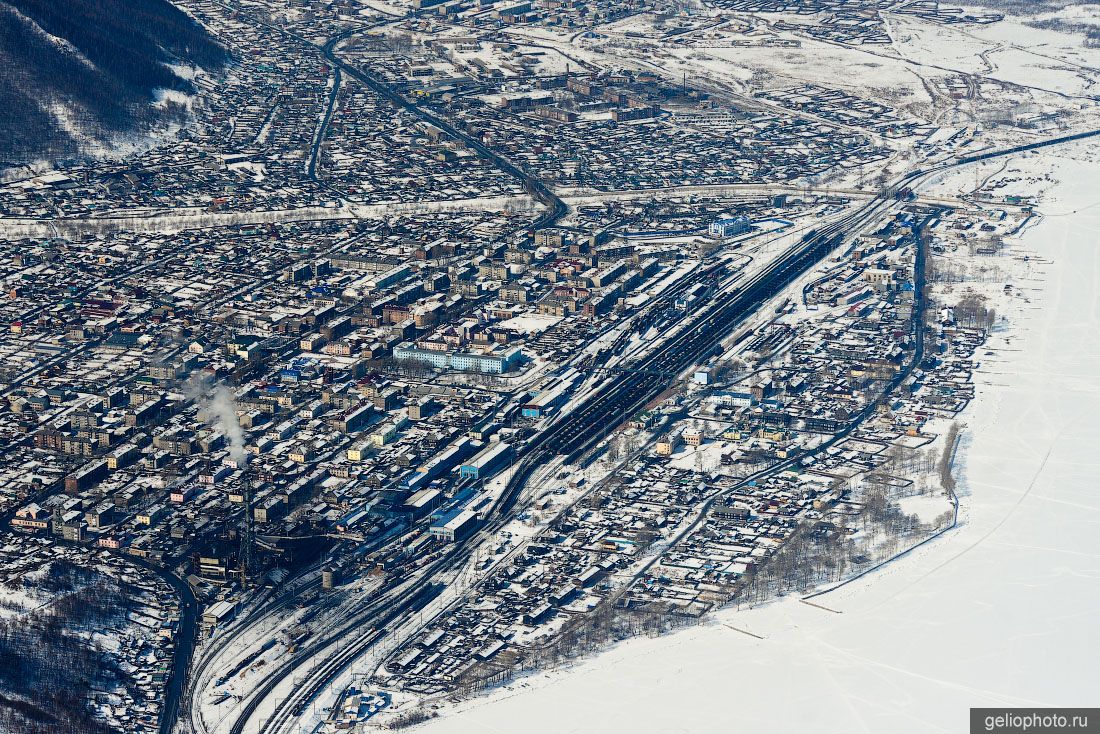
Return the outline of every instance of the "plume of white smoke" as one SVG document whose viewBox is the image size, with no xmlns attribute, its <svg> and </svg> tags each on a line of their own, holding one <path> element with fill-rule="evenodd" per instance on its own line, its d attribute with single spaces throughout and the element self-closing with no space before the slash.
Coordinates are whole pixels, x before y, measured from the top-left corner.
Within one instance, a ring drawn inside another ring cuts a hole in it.
<svg viewBox="0 0 1100 734">
<path fill-rule="evenodd" d="M 213 384 L 208 381 L 193 376 L 187 383 L 187 395 L 199 405 L 199 418 L 212 427 L 222 431 L 228 444 L 230 458 L 238 465 L 242 465 L 246 462 L 245 435 L 238 418 L 235 401 L 231 392 L 223 384 Z"/>
</svg>

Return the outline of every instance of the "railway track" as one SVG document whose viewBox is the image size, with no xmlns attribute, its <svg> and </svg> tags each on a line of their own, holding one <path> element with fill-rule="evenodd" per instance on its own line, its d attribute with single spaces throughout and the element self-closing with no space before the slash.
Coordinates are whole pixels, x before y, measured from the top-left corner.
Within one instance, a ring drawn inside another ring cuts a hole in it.
<svg viewBox="0 0 1100 734">
<path fill-rule="evenodd" d="M 300 687 L 277 705 L 271 717 L 260 725 L 257 734 L 273 734 L 302 715 L 317 696 L 338 676 L 375 642 L 384 635 L 384 626 L 372 626 L 365 632 L 359 635 L 347 646 L 309 672 Z M 380 619 L 378 624 L 383 625 L 401 615 L 421 609 L 443 589 L 438 585 L 430 583 Z"/>
<path fill-rule="evenodd" d="M 228 732 L 242 734 L 262 703 L 292 674 L 325 650 L 349 638 L 351 642 L 306 675 L 303 684 L 277 704 L 272 714 L 257 726 L 259 734 L 276 734 L 304 712 L 306 707 L 351 664 L 382 637 L 381 630 L 410 609 L 435 588 L 435 580 L 465 563 L 480 540 L 503 528 L 514 517 L 523 486 L 538 467 L 562 454 L 572 461 L 638 409 L 665 390 L 677 374 L 698 361 L 728 334 L 729 330 L 839 245 L 845 234 L 878 214 L 891 200 L 884 196 L 872 201 L 853 214 L 810 235 L 752 279 L 713 299 L 700 314 L 660 348 L 628 364 L 633 371 L 603 388 L 583 409 L 570 413 L 528 441 L 507 485 L 479 531 L 447 551 L 442 557 L 414 575 L 423 588 L 407 600 L 401 598 L 412 584 L 405 582 L 387 590 L 337 630 L 299 652 L 248 699 Z M 670 300 L 686 286 L 715 271 L 710 268 L 685 279 L 661 296 Z M 367 627 L 365 634 L 354 632 Z"/>
<path fill-rule="evenodd" d="M 349 629 L 369 627 L 336 655 L 307 674 L 306 682 L 280 703 L 271 716 L 258 726 L 258 734 L 281 734 L 332 681 L 384 635 L 384 628 L 399 617 L 408 615 L 413 605 L 400 597 L 410 584 L 423 583 L 422 590 L 412 597 L 413 603 L 432 592 L 417 608 L 421 608 L 434 598 L 433 589 L 441 588 L 437 580 L 464 564 L 480 541 L 498 531 L 514 518 L 523 486 L 536 470 L 559 455 L 573 462 L 631 414 L 663 392 L 678 374 L 695 364 L 728 335 L 731 329 L 840 246 L 851 233 L 859 231 L 888 208 L 894 201 L 891 190 L 880 195 L 851 214 L 810 234 L 751 280 L 715 297 L 701 314 L 658 349 L 628 364 L 632 372 L 607 387 L 581 410 L 570 413 L 528 441 L 500 497 L 489 510 L 483 527 L 415 575 L 416 580 L 389 589 L 351 622 L 295 658 L 250 698 L 229 733 L 242 734 L 245 726 L 276 687 L 307 660 L 348 636 Z M 940 168 L 914 172 L 900 181 L 899 186 L 938 172 Z"/>
<path fill-rule="evenodd" d="M 623 378 L 600 388 L 586 406 L 563 417 L 528 441 L 503 492 L 491 508 L 481 529 L 411 577 L 387 590 L 334 632 L 299 654 L 252 695 L 231 728 L 231 734 L 241 734 L 259 707 L 290 674 L 343 639 L 351 641 L 331 657 L 309 671 L 303 683 L 275 707 L 273 713 L 258 726 L 260 734 L 276 734 L 301 715 L 326 687 L 368 649 L 385 636 L 386 625 L 431 602 L 439 588 L 438 580 L 464 563 L 480 541 L 512 520 L 525 483 L 539 467 L 560 455 L 571 461 L 591 449 L 605 434 L 666 389 L 677 374 L 706 356 L 736 326 L 782 289 L 801 276 L 892 202 L 892 192 L 884 192 L 851 214 L 809 236 L 751 280 L 713 299 L 696 318 L 653 352 L 630 363 L 631 370 Z M 536 229 L 556 223 L 567 211 L 566 205 L 548 186 L 466 133 L 422 107 L 412 103 L 388 85 L 336 55 L 339 41 L 356 33 L 357 28 L 316 47 L 336 67 L 389 102 L 447 133 L 522 183 L 525 189 L 548 208 L 532 225 Z M 960 159 L 903 177 L 898 187 L 927 175 L 978 160 L 1006 155 L 1015 151 L 997 151 Z M 420 584 L 420 590 L 403 600 L 402 594 Z"/>
</svg>

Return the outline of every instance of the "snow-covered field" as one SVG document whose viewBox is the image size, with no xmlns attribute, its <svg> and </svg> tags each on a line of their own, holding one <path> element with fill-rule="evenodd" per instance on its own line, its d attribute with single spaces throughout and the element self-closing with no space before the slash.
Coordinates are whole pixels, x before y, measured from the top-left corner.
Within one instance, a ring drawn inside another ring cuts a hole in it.
<svg viewBox="0 0 1100 734">
<path fill-rule="evenodd" d="M 757 609 L 724 611 L 704 624 L 664 638 L 628 642 L 568 670 L 531 676 L 464 705 L 418 730 L 431 734 L 515 731 L 518 721 L 529 734 L 569 732 L 695 733 L 740 731 L 909 732 L 965 731 L 969 707 L 1095 704 L 1096 611 L 1100 608 L 1100 456 L 1095 447 L 1095 418 L 1100 412 L 1100 167 L 1082 144 L 1028 162 L 1037 172 L 1049 166 L 1059 183 L 1044 194 L 1040 223 L 1023 233 L 1023 246 L 1037 255 L 1014 283 L 1028 297 L 981 352 L 977 399 L 962 416 L 967 425 L 958 461 L 962 504 L 960 528 L 880 571 L 806 604 L 792 597 Z"/>
</svg>

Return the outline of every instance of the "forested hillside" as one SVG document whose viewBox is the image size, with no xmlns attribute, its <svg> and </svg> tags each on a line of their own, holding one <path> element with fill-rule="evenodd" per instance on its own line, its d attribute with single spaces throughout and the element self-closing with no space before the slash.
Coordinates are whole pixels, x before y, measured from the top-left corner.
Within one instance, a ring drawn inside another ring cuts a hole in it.
<svg viewBox="0 0 1100 734">
<path fill-rule="evenodd" d="M 228 53 L 209 36 L 201 26 L 165 0 L 0 0 L 0 166 L 41 158 L 52 159 L 78 155 L 120 133 L 142 132 L 172 112 L 163 105 L 153 105 L 158 90 L 194 93 L 193 84 L 171 66 L 196 66 L 213 72 L 225 63 Z"/>
</svg>

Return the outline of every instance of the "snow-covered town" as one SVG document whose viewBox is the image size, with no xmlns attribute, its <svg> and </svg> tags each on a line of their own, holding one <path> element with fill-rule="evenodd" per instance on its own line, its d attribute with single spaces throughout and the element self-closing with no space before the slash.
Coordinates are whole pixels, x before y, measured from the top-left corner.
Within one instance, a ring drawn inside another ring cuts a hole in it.
<svg viewBox="0 0 1100 734">
<path fill-rule="evenodd" d="M 1091 493 L 1100 477 L 1086 422 L 1100 393 L 1096 318 L 1100 113 L 1100 12 L 1087 3 L 905 0 L 516 0 L 144 0 L 132 19 L 74 0 L 68 17 L 25 0 L 0 5 L 12 69 L 37 58 L 38 68 L 0 78 L 0 100 L 29 98 L 40 84 L 43 118 L 0 117 L 0 606 L 0 733 L 280 734 L 386 730 L 559 732 L 966 731 L 973 709 L 1053 709 L 1096 705 L 1091 645 L 1098 544 Z M 122 61 L 105 36 L 136 38 Z"/>
</svg>

